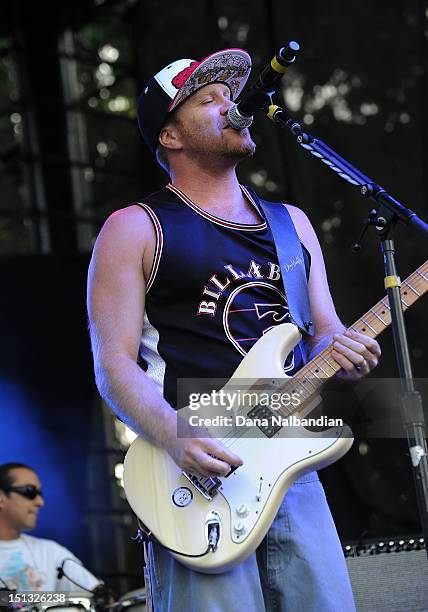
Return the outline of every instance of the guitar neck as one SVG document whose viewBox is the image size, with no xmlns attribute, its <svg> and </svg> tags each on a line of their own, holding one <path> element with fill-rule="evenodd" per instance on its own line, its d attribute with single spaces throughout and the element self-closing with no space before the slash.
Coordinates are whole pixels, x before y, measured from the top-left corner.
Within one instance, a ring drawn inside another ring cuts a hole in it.
<svg viewBox="0 0 428 612">
<path fill-rule="evenodd" d="M 341 367 L 332 357 L 333 343 L 332 343 L 311 360 L 291 379 L 284 386 L 287 390 L 298 382 L 299 392 L 305 401 L 309 401 L 316 395 L 323 384 L 337 373 Z M 349 329 L 362 333 L 370 337 L 375 338 L 391 324 L 391 314 L 387 295 L 355 322 Z M 404 312 L 428 291 L 428 260 L 402 282 L 400 288 L 402 307 Z"/>
</svg>

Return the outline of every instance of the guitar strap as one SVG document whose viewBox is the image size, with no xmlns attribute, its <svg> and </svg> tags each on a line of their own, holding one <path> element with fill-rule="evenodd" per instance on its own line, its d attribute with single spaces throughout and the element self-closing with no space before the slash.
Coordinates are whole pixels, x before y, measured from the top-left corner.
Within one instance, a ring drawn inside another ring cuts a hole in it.
<svg viewBox="0 0 428 612">
<path fill-rule="evenodd" d="M 281 276 L 290 314 L 292 320 L 302 332 L 311 335 L 315 332 L 311 314 L 304 256 L 300 240 L 289 212 L 285 205 L 261 199 L 251 188 L 245 186 L 263 211 L 273 236 L 277 255 L 281 271 Z"/>
</svg>

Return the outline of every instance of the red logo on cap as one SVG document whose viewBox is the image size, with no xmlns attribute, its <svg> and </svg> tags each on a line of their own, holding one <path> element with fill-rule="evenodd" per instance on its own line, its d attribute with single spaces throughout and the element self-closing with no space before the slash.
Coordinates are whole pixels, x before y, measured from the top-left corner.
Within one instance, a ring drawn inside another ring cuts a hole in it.
<svg viewBox="0 0 428 612">
<path fill-rule="evenodd" d="M 191 75 L 200 64 L 200 62 L 193 61 L 190 66 L 184 69 L 180 72 L 172 79 L 172 83 L 177 89 L 181 88 Z"/>
</svg>

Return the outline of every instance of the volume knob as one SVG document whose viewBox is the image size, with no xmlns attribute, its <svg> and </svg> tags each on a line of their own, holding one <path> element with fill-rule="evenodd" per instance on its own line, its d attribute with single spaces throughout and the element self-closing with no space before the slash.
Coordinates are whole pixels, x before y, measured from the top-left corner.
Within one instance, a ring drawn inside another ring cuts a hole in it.
<svg viewBox="0 0 428 612">
<path fill-rule="evenodd" d="M 241 504 L 236 508 L 236 512 L 238 516 L 242 517 L 246 517 L 247 516 L 249 512 L 248 508 L 245 504 Z"/>
<path fill-rule="evenodd" d="M 241 534 L 245 532 L 245 526 L 243 522 L 240 521 L 235 524 L 234 529 L 236 533 Z"/>
</svg>

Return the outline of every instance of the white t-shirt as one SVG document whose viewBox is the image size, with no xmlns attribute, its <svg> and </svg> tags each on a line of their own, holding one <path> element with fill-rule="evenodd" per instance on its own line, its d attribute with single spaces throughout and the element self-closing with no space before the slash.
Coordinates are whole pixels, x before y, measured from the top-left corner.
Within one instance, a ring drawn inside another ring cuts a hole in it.
<svg viewBox="0 0 428 612">
<path fill-rule="evenodd" d="M 0 578 L 7 583 L 8 588 L 19 591 L 41 591 L 74 592 L 83 590 L 64 577 L 58 580 L 57 571 L 65 559 L 74 559 L 65 561 L 63 567 L 64 571 L 70 578 L 83 587 L 92 590 L 100 581 L 81 565 L 80 561 L 67 549 L 53 541 L 23 534 L 16 540 L 0 540 Z"/>
</svg>

